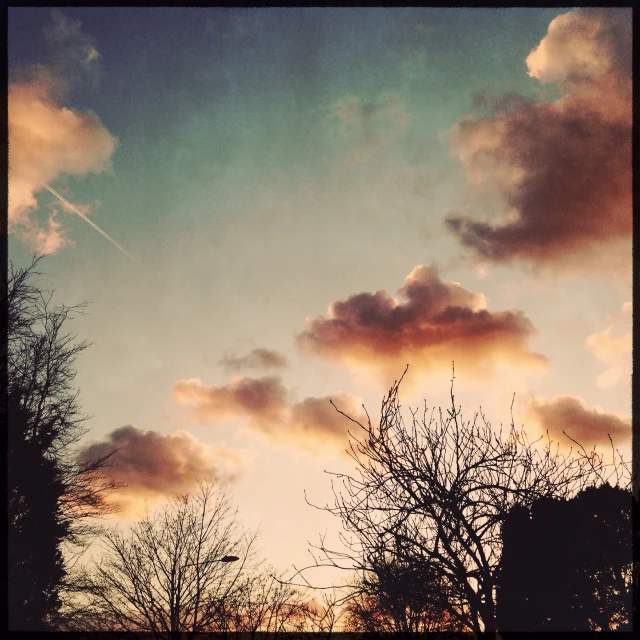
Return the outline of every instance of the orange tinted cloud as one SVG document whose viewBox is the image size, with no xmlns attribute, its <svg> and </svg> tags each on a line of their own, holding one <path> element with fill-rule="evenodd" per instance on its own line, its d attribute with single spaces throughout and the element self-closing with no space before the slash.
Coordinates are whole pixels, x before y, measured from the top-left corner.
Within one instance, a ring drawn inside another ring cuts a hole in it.
<svg viewBox="0 0 640 640">
<path fill-rule="evenodd" d="M 296 442 L 301 446 L 319 443 L 326 441 L 331 445 L 346 447 L 348 438 L 347 431 L 358 435 L 359 428 L 338 412 L 336 408 L 366 427 L 367 419 L 363 412 L 362 407 L 353 396 L 343 393 L 337 393 L 330 396 L 320 397 L 309 397 L 300 402 L 290 404 L 286 431 L 281 430 L 273 435 L 281 442 L 285 442 L 288 436 L 293 436 Z"/>
<path fill-rule="evenodd" d="M 550 402 L 536 397 L 531 403 L 527 413 L 528 418 L 532 420 L 544 431 L 548 431 L 552 440 L 566 442 L 567 438 L 563 435 L 563 431 L 586 448 L 595 444 L 609 444 L 609 434 L 615 445 L 628 441 L 631 437 L 631 421 L 614 414 L 603 413 L 595 409 L 587 409 L 581 399 L 573 396 L 557 396 Z"/>
<path fill-rule="evenodd" d="M 589 335 L 586 341 L 586 346 L 594 356 L 610 367 L 597 378 L 598 387 L 609 387 L 621 382 L 629 384 L 631 371 L 632 335 L 631 331 L 632 311 L 632 302 L 624 303 L 620 313 L 607 317 L 607 326 L 603 331 Z"/>
<path fill-rule="evenodd" d="M 339 393 L 319 398 L 311 397 L 299 402 L 290 399 L 288 392 L 278 377 L 249 378 L 245 377 L 236 377 L 226 386 L 211 385 L 207 387 L 198 379 L 181 380 L 175 383 L 172 394 L 174 403 L 190 407 L 187 417 L 191 422 L 214 423 L 244 419 L 247 428 L 263 434 L 274 444 L 292 444 L 307 449 L 347 447 L 347 433 L 352 423 L 331 405 L 331 400 L 342 411 L 358 421 L 366 420 L 355 398 L 347 394 Z"/>
<path fill-rule="evenodd" d="M 255 348 L 247 355 L 242 357 L 238 357 L 234 355 L 226 355 L 220 362 L 226 369 L 238 371 L 249 368 L 285 368 L 288 364 L 287 359 L 281 354 L 275 351 L 263 348 Z"/>
<path fill-rule="evenodd" d="M 233 378 L 229 384 L 224 386 L 212 385 L 207 387 L 198 379 L 179 380 L 174 385 L 172 392 L 173 401 L 177 404 L 190 405 L 192 408 L 189 414 L 190 419 L 195 422 L 224 421 L 232 421 L 248 415 L 267 421 L 277 419 L 286 405 L 287 390 L 282 383 L 279 377 L 272 376 L 255 379 L 239 376 Z"/>
<path fill-rule="evenodd" d="M 68 20 L 58 11 L 54 11 L 52 25 L 46 30 L 45 37 L 52 50 L 50 66 L 39 65 L 31 69 L 18 81 L 10 83 L 8 93 L 9 169 L 9 202 L 8 215 L 9 231 L 40 252 L 53 253 L 69 242 L 65 238 L 61 222 L 52 214 L 44 228 L 32 215 L 39 206 L 35 196 L 48 184 L 65 175 L 81 176 L 90 173 L 102 172 L 110 167 L 110 159 L 116 147 L 116 140 L 102 124 L 95 114 L 71 109 L 61 103 L 64 95 L 74 80 L 86 75 L 99 56 L 96 50 L 81 32 L 79 23 Z"/>
<path fill-rule="evenodd" d="M 471 183 L 490 182 L 496 186 L 505 203 L 504 214 L 500 221 L 479 221 L 464 213 L 451 213 L 446 220 L 447 227 L 481 257 L 496 262 L 524 259 L 538 264 L 583 261 L 616 244 L 628 242 L 632 230 L 631 191 L 631 10 L 579 9 L 553 19 L 545 37 L 526 59 L 529 75 L 544 83 L 554 83 L 562 96 L 552 101 L 512 100 L 498 106 L 490 117 L 465 116 L 452 128 L 452 148 L 463 164 Z"/>
<path fill-rule="evenodd" d="M 222 446 L 208 446 L 200 443 L 191 435 L 181 430 L 167 435 L 152 431 L 144 431 L 130 425 L 116 429 L 100 441 L 95 441 L 83 447 L 79 455 L 80 463 L 104 456 L 117 448 L 116 452 L 109 460 L 110 466 L 104 469 L 105 477 L 126 485 L 112 496 L 117 501 L 125 502 L 133 498 L 176 495 L 193 490 L 198 481 L 211 480 L 235 481 L 241 473 L 244 465 L 241 455 Z"/>
<path fill-rule="evenodd" d="M 485 375 L 492 372 L 497 363 L 504 362 L 523 367 L 537 367 L 546 364 L 546 358 L 529 350 L 528 339 L 536 333 L 533 325 L 520 310 L 512 310 L 494 313 L 487 311 L 483 294 L 468 292 L 457 283 L 441 281 L 435 268 L 419 265 L 408 276 L 398 294 L 406 301 L 399 301 L 383 291 L 356 294 L 330 305 L 328 317 L 307 318 L 305 331 L 298 335 L 297 342 L 303 351 L 316 354 L 355 370 L 372 370 L 397 378 L 407 364 L 421 372 L 428 373 L 451 369 L 452 359 L 456 364 L 456 371 L 464 375 Z"/>
</svg>

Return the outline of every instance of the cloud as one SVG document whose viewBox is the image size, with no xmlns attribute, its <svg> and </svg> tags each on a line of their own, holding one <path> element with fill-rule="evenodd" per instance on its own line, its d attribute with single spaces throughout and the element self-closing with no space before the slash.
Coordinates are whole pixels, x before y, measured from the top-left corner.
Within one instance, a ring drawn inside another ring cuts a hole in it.
<svg viewBox="0 0 640 640">
<path fill-rule="evenodd" d="M 623 303 L 620 313 L 607 317 L 606 321 L 608 326 L 602 331 L 589 335 L 586 341 L 586 346 L 594 356 L 610 367 L 597 378 L 597 385 L 604 388 L 612 386 L 621 381 L 629 385 L 632 366 L 631 360 L 632 346 L 631 324 L 632 318 L 632 301 Z M 623 332 L 620 336 L 613 333 Z"/>
<path fill-rule="evenodd" d="M 279 377 L 250 378 L 246 377 L 234 377 L 229 384 L 224 386 L 212 385 L 207 387 L 198 379 L 179 380 L 174 384 L 172 395 L 174 403 L 191 407 L 186 418 L 192 422 L 210 424 L 244 419 L 246 429 L 263 434 L 276 445 L 291 444 L 307 450 L 317 451 L 318 449 L 333 450 L 337 447 L 345 447 L 347 443 L 347 433 L 352 423 L 331 405 L 331 400 L 342 411 L 353 418 L 362 421 L 366 419 L 354 397 L 343 393 L 322 397 L 309 397 L 300 402 L 293 401 Z"/>
<path fill-rule="evenodd" d="M 91 37 L 82 30 L 82 23 L 67 16 L 58 9 L 53 9 L 50 14 L 52 20 L 44 29 L 44 38 L 48 51 L 48 66 L 59 78 L 65 78 L 66 83 L 73 83 L 83 80 L 96 80 L 99 69 L 98 64 L 100 56 Z"/>
<path fill-rule="evenodd" d="M 115 500 L 122 503 L 133 498 L 165 496 L 172 496 L 193 490 L 198 481 L 210 480 L 235 481 L 243 471 L 244 463 L 241 455 L 220 445 L 208 446 L 200 443 L 191 435 L 181 430 L 167 435 L 152 431 L 144 431 L 130 425 L 115 429 L 101 441 L 94 441 L 81 449 L 78 461 L 85 462 L 106 455 L 115 449 L 119 449 L 110 460 L 111 466 L 104 469 L 105 474 L 109 479 L 128 485 L 114 493 Z"/>
<path fill-rule="evenodd" d="M 53 211 L 48 220 L 46 228 L 36 224 L 30 224 L 23 227 L 20 232 L 20 236 L 23 241 L 35 248 L 38 253 L 50 255 L 55 253 L 65 246 L 73 245 L 73 242 L 64 236 L 62 229 L 62 224 L 57 217 L 57 211 Z"/>
<path fill-rule="evenodd" d="M 67 244 L 62 223 L 52 214 L 47 227 L 41 226 L 33 214 L 39 205 L 36 196 L 48 184 L 65 175 L 81 176 L 90 173 L 97 173 L 110 169 L 110 159 L 118 142 L 93 113 L 74 110 L 63 106 L 62 100 L 69 86 L 69 76 L 60 75 L 64 71 L 70 73 L 75 61 L 86 58 L 88 65 L 95 57 L 88 42 L 79 37 L 79 25 L 68 20 L 58 12 L 53 12 L 54 22 L 48 33 L 47 39 L 65 49 L 51 66 L 38 66 L 29 70 L 21 80 L 10 83 L 8 94 L 9 166 L 9 202 L 8 215 L 9 231 L 39 252 L 53 253 Z"/>
<path fill-rule="evenodd" d="M 277 420 L 286 405 L 287 390 L 282 383 L 279 377 L 271 376 L 256 379 L 238 376 L 233 378 L 229 384 L 224 386 L 212 385 L 207 387 L 198 379 L 179 380 L 174 385 L 172 392 L 173 401 L 177 404 L 192 405 L 189 418 L 196 422 L 207 422 L 212 420 L 232 421 L 248 415 L 263 421 Z"/>
<path fill-rule="evenodd" d="M 631 10 L 599 9 L 595 10 L 579 9 L 556 17 L 549 26 L 547 35 L 526 59 L 529 75 L 543 82 L 555 82 L 570 88 L 579 88 L 586 85 L 614 80 L 617 73 L 628 78 L 631 73 Z"/>
<path fill-rule="evenodd" d="M 370 101 L 364 101 L 355 96 L 346 96 L 330 107 L 330 117 L 334 119 L 338 133 L 353 144 L 354 148 L 349 160 L 352 167 L 373 159 L 388 149 L 390 143 L 405 132 L 411 121 L 411 116 L 407 113 L 405 105 L 394 91 L 380 93 L 378 97 Z"/>
<path fill-rule="evenodd" d="M 546 358 L 529 350 L 528 341 L 536 332 L 532 324 L 520 310 L 514 310 L 492 313 L 487 310 L 484 295 L 465 290 L 459 283 L 441 281 L 435 268 L 418 265 L 407 277 L 404 285 L 398 292 L 405 301 L 401 302 L 383 291 L 356 294 L 331 304 L 327 317 L 307 318 L 305 330 L 297 336 L 297 343 L 304 352 L 316 354 L 339 363 L 351 370 L 372 370 L 382 374 L 385 380 L 397 378 L 407 364 L 423 373 L 439 372 L 443 368 L 450 370 L 452 359 L 456 364 L 456 372 L 471 376 L 484 376 L 491 373 L 499 362 L 521 367 L 538 367 L 546 365 Z"/>
<path fill-rule="evenodd" d="M 481 257 L 499 263 L 521 258 L 537 265 L 582 263 L 630 240 L 632 227 L 631 196 L 631 22 L 629 10 L 579 9 L 557 17 L 551 22 L 547 35 L 526 59 L 529 75 L 543 83 L 554 83 L 560 95 L 557 99 L 538 102 L 522 98 L 494 106 L 494 113 L 488 117 L 466 115 L 452 127 L 451 147 L 462 163 L 472 186 L 488 182 L 496 187 L 504 204 L 503 218 L 494 221 L 476 220 L 466 213 L 451 212 L 445 221 L 448 228 Z"/>
<path fill-rule="evenodd" d="M 263 348 L 255 348 L 247 355 L 242 357 L 238 357 L 234 354 L 225 356 L 220 362 L 226 369 L 237 371 L 249 368 L 284 368 L 288 366 L 288 361 L 284 356 L 276 351 Z"/>
<path fill-rule="evenodd" d="M 551 402 L 535 397 L 530 404 L 527 413 L 527 418 L 537 424 L 542 431 L 548 431 L 552 440 L 566 442 L 563 431 L 586 448 L 595 444 L 609 444 L 609 434 L 615 445 L 631 439 L 631 421 L 614 414 L 603 413 L 595 409 L 587 409 L 580 398 L 572 396 L 557 396 Z"/>
<path fill-rule="evenodd" d="M 330 396 L 305 398 L 302 402 L 292 403 L 289 408 L 286 430 L 280 429 L 272 434 L 272 440 L 283 443 L 289 438 L 299 445 L 307 448 L 325 443 L 331 446 L 335 445 L 345 447 L 347 443 L 347 433 L 350 429 L 356 435 L 359 428 L 338 412 L 336 408 L 348 416 L 366 426 L 367 419 L 362 410 L 362 406 L 353 396 L 343 393 L 337 393 Z"/>
</svg>

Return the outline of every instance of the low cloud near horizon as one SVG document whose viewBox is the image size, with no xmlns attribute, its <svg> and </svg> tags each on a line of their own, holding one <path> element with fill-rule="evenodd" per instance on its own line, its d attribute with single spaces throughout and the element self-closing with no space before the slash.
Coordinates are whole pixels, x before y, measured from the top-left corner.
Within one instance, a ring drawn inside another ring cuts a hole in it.
<svg viewBox="0 0 640 640">
<path fill-rule="evenodd" d="M 101 440 L 91 442 L 81 448 L 78 459 L 81 463 L 102 457 L 117 449 L 102 472 L 107 479 L 126 485 L 112 494 L 111 499 L 122 505 L 132 502 L 136 503 L 145 498 L 170 497 L 195 490 L 198 481 L 208 481 L 235 482 L 243 472 L 244 462 L 242 455 L 221 445 L 206 446 L 184 430 L 165 435 L 154 431 L 143 431 L 130 424 L 114 430 Z"/>
<path fill-rule="evenodd" d="M 581 8 L 556 17 L 549 25 L 548 33 L 526 59 L 529 76 L 544 84 L 552 84 L 561 95 L 557 99 L 536 101 L 521 97 L 496 103 L 491 116 L 468 115 L 460 119 L 452 128 L 451 145 L 464 167 L 471 185 L 494 184 L 503 202 L 503 217 L 490 223 L 464 212 L 451 212 L 446 220 L 447 228 L 482 259 L 502 264 L 519 258 L 536 265 L 585 264 L 601 267 L 604 261 L 621 254 L 614 249 L 629 244 L 632 229 L 631 148 L 632 133 L 631 68 L 631 9 Z"/>
<path fill-rule="evenodd" d="M 548 359 L 529 350 L 528 341 L 537 331 L 521 310 L 488 312 L 483 294 L 467 291 L 459 283 L 442 281 L 435 268 L 418 265 L 411 272 L 398 292 L 402 301 L 383 291 L 355 294 L 330 304 L 327 317 L 307 318 L 305 330 L 297 336 L 297 344 L 303 352 L 317 355 L 355 371 L 372 371 L 382 375 L 385 383 L 398 377 L 408 363 L 414 373 L 428 374 L 450 370 L 452 359 L 456 364 L 456 373 L 470 377 L 484 377 L 492 374 L 497 366 L 503 364 L 528 369 L 540 369 L 546 366 Z"/>
</svg>

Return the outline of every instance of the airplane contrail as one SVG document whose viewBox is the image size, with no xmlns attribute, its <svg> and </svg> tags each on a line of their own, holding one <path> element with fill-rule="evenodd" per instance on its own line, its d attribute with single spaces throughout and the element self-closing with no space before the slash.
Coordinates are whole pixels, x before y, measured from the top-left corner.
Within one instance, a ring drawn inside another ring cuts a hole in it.
<svg viewBox="0 0 640 640">
<path fill-rule="evenodd" d="M 67 200 L 51 187 L 48 185 L 44 185 L 46 189 L 56 197 L 64 204 L 88 223 L 114 245 L 124 254 L 135 263 L 139 264 L 137 260 L 131 255 L 119 244 L 91 220 L 74 205 Z"/>
</svg>

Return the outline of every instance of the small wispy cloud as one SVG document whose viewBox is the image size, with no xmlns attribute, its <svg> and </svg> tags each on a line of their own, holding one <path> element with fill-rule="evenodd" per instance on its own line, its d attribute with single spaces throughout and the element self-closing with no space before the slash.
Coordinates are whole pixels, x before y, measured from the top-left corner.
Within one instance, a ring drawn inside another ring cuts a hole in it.
<svg viewBox="0 0 640 640">
<path fill-rule="evenodd" d="M 254 369 L 285 368 L 289 365 L 286 357 L 276 351 L 263 348 L 256 348 L 244 356 L 237 356 L 234 354 L 227 354 L 220 360 L 220 364 L 228 370 L 233 371 L 240 371 L 246 369 Z"/>
<path fill-rule="evenodd" d="M 64 78 L 65 82 L 73 84 L 84 81 L 96 82 L 99 76 L 100 70 L 99 62 L 100 56 L 93 39 L 83 30 L 81 22 L 70 17 L 58 9 L 52 9 L 50 13 L 51 21 L 44 27 L 43 34 L 48 54 L 47 67 L 60 78 Z"/>
<path fill-rule="evenodd" d="M 411 122 L 411 117 L 407 111 L 404 103 L 394 91 L 382 92 L 375 100 L 366 101 L 352 95 L 346 96 L 331 106 L 329 116 L 335 123 L 337 133 L 350 142 L 353 147 L 349 162 L 353 166 L 372 160 L 388 149 L 391 143 L 406 131 Z"/>
<path fill-rule="evenodd" d="M 598 376 L 597 385 L 604 388 L 609 387 L 621 382 L 627 385 L 630 384 L 630 379 L 632 368 L 631 356 L 632 352 L 632 301 L 623 303 L 620 313 L 608 316 L 606 320 L 607 327 L 602 331 L 589 335 L 586 341 L 586 346 L 593 355 L 601 361 L 608 365 L 608 369 Z"/>
</svg>

